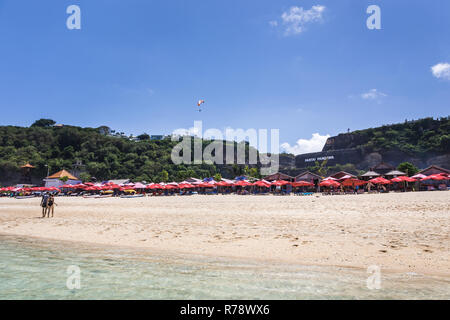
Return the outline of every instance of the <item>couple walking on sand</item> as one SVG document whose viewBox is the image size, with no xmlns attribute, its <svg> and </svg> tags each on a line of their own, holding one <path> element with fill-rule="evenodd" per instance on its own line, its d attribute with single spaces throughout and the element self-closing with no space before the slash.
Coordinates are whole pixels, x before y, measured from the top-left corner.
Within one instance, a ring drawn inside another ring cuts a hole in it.
<svg viewBox="0 0 450 320">
<path fill-rule="evenodd" d="M 42 214 L 43 215 L 42 218 L 45 218 L 47 214 L 48 219 L 50 216 L 50 211 L 53 218 L 54 214 L 54 206 L 56 205 L 54 197 L 54 195 L 48 193 L 44 193 L 41 200 Z"/>
</svg>

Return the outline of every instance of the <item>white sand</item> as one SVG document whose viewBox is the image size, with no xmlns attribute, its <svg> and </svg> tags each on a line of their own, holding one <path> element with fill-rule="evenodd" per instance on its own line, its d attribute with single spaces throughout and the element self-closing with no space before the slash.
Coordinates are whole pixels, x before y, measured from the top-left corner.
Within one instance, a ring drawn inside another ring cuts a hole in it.
<svg viewBox="0 0 450 320">
<path fill-rule="evenodd" d="M 385 271 L 412 272 L 450 276 L 450 192 L 436 192 L 397 193 L 364 195 L 298 197 L 256 196 L 222 196 L 154 197 L 131 199 L 110 198 L 105 199 L 61 198 L 56 199 L 55 218 L 40 219 L 39 199 L 23 200 L 0 198 L 0 233 L 5 234 L 112 245 L 147 248 L 151 251 L 171 253 L 188 253 L 255 260 L 260 259 L 304 265 L 323 265 L 365 268 L 371 265 L 378 265 Z"/>
</svg>

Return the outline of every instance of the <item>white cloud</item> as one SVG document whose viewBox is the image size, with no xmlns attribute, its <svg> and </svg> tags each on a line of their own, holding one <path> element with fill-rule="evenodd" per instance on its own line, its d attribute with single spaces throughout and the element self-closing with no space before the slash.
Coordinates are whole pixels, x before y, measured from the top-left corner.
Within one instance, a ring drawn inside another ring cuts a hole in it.
<svg viewBox="0 0 450 320">
<path fill-rule="evenodd" d="M 277 27 L 278 26 L 278 22 L 275 20 L 271 20 L 273 21 L 269 21 L 269 25 L 273 27 Z"/>
<path fill-rule="evenodd" d="M 312 9 L 306 10 L 302 7 L 293 6 L 287 11 L 282 14 L 281 17 L 283 24 L 285 27 L 285 35 L 292 35 L 299 34 L 305 30 L 305 26 L 311 23 L 321 21 L 323 18 L 323 12 L 325 11 L 326 7 L 322 5 L 316 5 L 311 8 Z"/>
<path fill-rule="evenodd" d="M 443 79 L 450 80 L 450 64 L 448 63 L 440 63 L 431 67 L 431 69 L 433 76 L 439 79 Z"/>
<path fill-rule="evenodd" d="M 281 144 L 281 148 L 288 153 L 293 153 L 291 154 L 297 155 L 307 153 L 318 152 L 322 151 L 325 144 L 330 135 L 325 135 L 323 136 L 318 133 L 314 133 L 311 139 L 307 140 L 308 139 L 299 139 L 296 144 L 292 146 L 288 143 Z"/>
<path fill-rule="evenodd" d="M 386 97 L 388 95 L 384 93 L 379 91 L 376 89 L 372 89 L 365 93 L 362 93 L 360 97 L 366 100 L 376 100 L 380 98 Z"/>
</svg>

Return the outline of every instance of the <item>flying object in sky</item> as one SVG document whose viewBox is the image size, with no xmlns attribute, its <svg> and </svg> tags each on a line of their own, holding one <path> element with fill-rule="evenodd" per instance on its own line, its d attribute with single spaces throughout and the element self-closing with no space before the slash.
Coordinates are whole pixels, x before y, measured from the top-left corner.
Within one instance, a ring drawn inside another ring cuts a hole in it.
<svg viewBox="0 0 450 320">
<path fill-rule="evenodd" d="M 203 100 L 199 100 L 197 104 L 197 105 L 199 108 L 199 112 L 200 112 L 203 110 L 199 107 L 202 107 L 200 106 L 206 102 Z"/>
</svg>

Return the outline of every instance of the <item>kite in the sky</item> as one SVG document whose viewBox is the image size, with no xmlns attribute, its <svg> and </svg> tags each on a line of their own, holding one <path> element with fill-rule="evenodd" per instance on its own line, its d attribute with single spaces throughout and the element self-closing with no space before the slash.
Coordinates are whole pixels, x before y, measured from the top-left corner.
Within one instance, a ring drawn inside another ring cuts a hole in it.
<svg viewBox="0 0 450 320">
<path fill-rule="evenodd" d="M 199 112 L 201 112 L 202 111 L 200 107 L 202 107 L 200 106 L 206 102 L 203 100 L 199 100 L 197 104 L 197 105 L 199 108 Z"/>
</svg>

